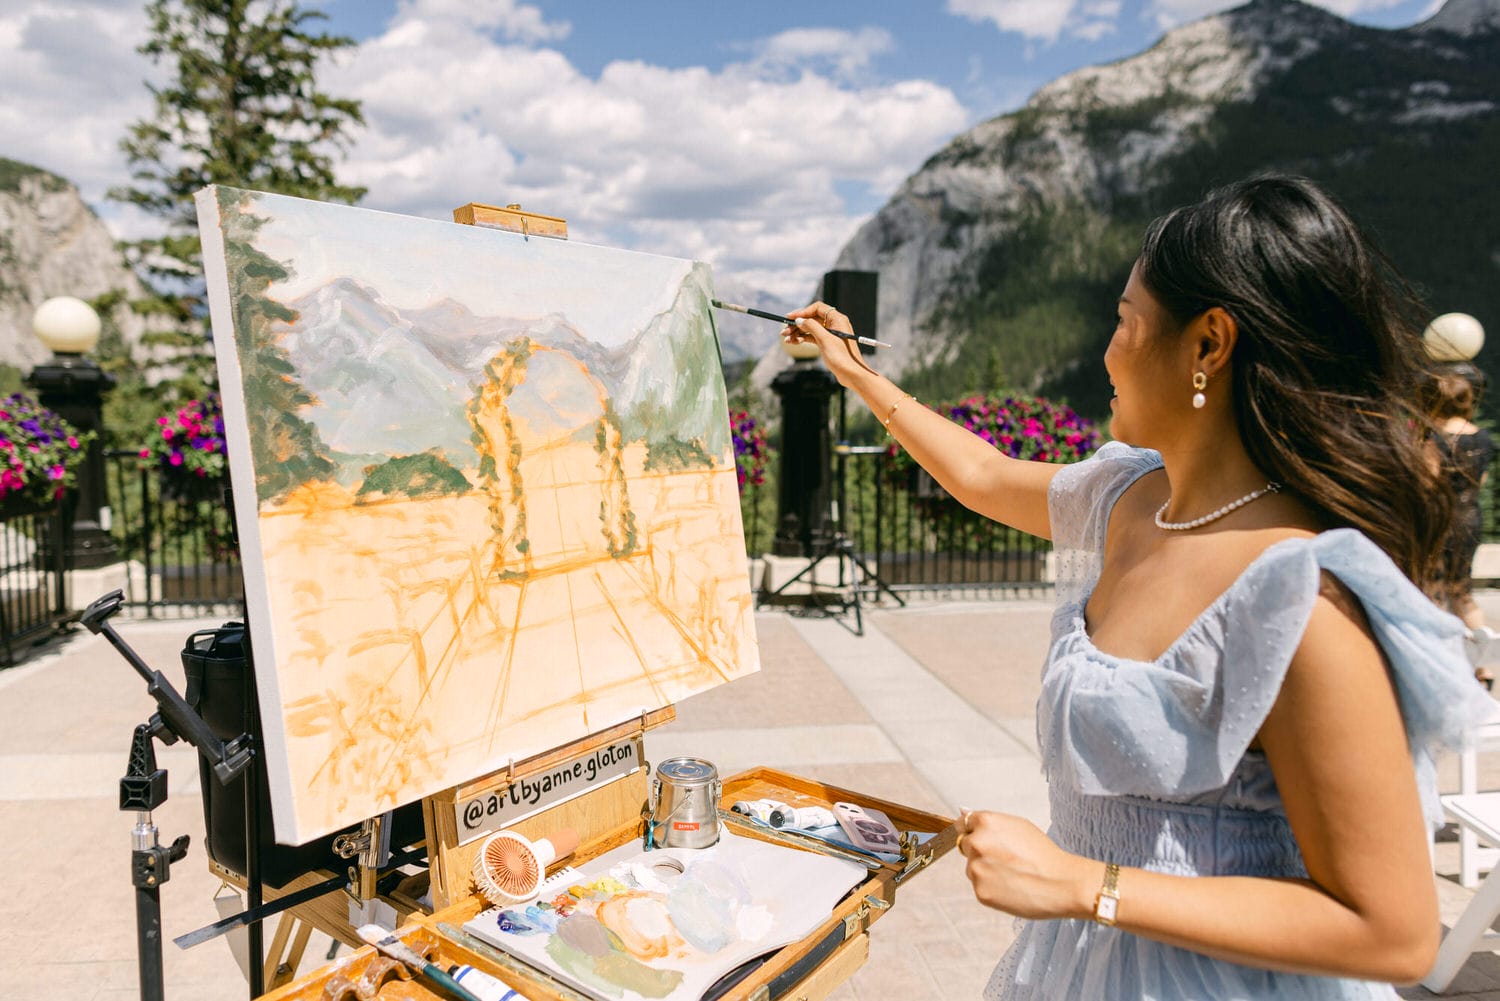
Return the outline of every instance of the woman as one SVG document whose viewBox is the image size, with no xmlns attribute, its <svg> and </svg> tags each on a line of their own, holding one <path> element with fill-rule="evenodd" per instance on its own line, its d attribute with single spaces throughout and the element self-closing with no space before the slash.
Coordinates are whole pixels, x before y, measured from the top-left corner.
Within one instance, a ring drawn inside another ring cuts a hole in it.
<svg viewBox="0 0 1500 1001">
<path fill-rule="evenodd" d="M 963 813 L 960 846 L 979 901 L 1028 919 L 985 992 L 991 998 L 1394 998 L 1389 982 L 1414 982 L 1429 969 L 1441 934 L 1427 842 L 1439 812 L 1432 791 L 1431 750 L 1460 741 L 1483 696 L 1462 659 L 1462 626 L 1421 594 L 1449 516 L 1441 483 L 1422 460 L 1422 433 L 1413 404 L 1422 347 L 1385 266 L 1330 197 L 1305 180 L 1270 176 L 1227 187 L 1152 224 L 1125 289 L 1104 363 L 1114 388 L 1112 441 L 1092 459 L 1069 467 L 1013 460 L 914 401 L 827 330 L 850 331 L 847 319 L 819 302 L 793 313 L 786 337 L 815 340 L 840 383 L 859 394 L 891 433 L 955 498 L 988 517 L 1054 540 L 1060 566 L 1053 643 L 1044 670 L 1037 728 L 1051 794 L 1051 836 L 1022 819 L 995 812 Z"/>
<path fill-rule="evenodd" d="M 1450 532 L 1444 542 L 1440 572 L 1442 597 L 1448 606 L 1471 630 L 1484 626 L 1484 618 L 1472 595 L 1471 567 L 1481 533 L 1480 491 L 1495 455 L 1495 444 L 1489 433 L 1472 422 L 1476 403 L 1473 385 L 1460 371 L 1446 370 L 1437 375 L 1432 385 L 1429 412 L 1435 426 L 1431 440 L 1441 472 L 1448 479 L 1455 496 L 1455 514 Z"/>
</svg>

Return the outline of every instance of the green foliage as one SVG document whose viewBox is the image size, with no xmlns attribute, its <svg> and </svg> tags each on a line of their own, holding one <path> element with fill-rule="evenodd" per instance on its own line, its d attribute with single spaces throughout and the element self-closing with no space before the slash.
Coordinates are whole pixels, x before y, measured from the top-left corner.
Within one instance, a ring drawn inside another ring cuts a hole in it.
<svg viewBox="0 0 1500 1001">
<path fill-rule="evenodd" d="M 0 156 L 0 191 L 13 192 L 19 191 L 21 182 L 28 178 L 38 178 L 48 190 L 57 191 L 68 186 L 66 181 L 54 174 L 36 166 Z"/>
<path fill-rule="evenodd" d="M 472 488 L 460 471 L 434 451 L 413 455 L 395 457 L 371 469 L 357 492 L 357 498 L 365 500 L 384 496 L 414 498 L 459 495 L 469 492 Z"/>
<path fill-rule="evenodd" d="M 1114 304 L 1125 282 L 1138 245 L 1140 228 L 1084 205 L 1050 206 L 1035 201 L 1015 221 L 1008 237 L 989 246 L 971 278 L 958 281 L 930 321 L 956 347 L 948 358 L 919 365 L 902 383 L 920 398 L 937 398 L 992 391 L 1000 387 L 1002 378 L 1019 383 L 1025 390 L 1071 400 L 1090 414 L 1107 409 L 1108 385 L 1101 376 L 1097 388 L 1076 377 L 1081 367 L 1077 359 L 1101 357 L 1112 325 Z"/>
<path fill-rule="evenodd" d="M 347 145 L 351 129 L 363 122 L 359 102 L 332 97 L 317 87 L 316 68 L 327 56 L 354 44 L 353 40 L 312 30 L 324 13 L 290 0 L 154 0 L 147 6 L 151 35 L 139 50 L 169 71 L 167 80 L 155 93 L 155 114 L 132 124 L 121 144 L 130 165 L 132 184 L 112 190 L 110 196 L 160 219 L 162 234 L 122 244 L 126 259 L 153 291 L 131 306 L 149 321 L 145 343 L 179 348 L 173 363 L 185 373 L 162 388 L 170 403 L 201 395 L 212 379 L 194 193 L 209 184 L 221 184 L 351 204 L 363 196 L 365 189 L 337 183 L 333 157 Z"/>
</svg>

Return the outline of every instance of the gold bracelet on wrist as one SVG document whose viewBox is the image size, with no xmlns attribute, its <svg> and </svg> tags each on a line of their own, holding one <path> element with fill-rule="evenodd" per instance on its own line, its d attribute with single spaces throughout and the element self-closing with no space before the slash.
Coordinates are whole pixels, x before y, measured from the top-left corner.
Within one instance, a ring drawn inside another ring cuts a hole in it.
<svg viewBox="0 0 1500 1001">
<path fill-rule="evenodd" d="M 901 403 L 907 399 L 917 400 L 911 393 L 905 393 L 894 401 L 891 405 L 882 423 L 888 435 L 890 435 L 890 423 Z"/>
<path fill-rule="evenodd" d="M 1103 925 L 1112 926 L 1116 924 L 1120 897 L 1118 882 L 1120 867 L 1117 863 L 1107 863 L 1103 883 L 1095 901 L 1094 920 Z"/>
</svg>

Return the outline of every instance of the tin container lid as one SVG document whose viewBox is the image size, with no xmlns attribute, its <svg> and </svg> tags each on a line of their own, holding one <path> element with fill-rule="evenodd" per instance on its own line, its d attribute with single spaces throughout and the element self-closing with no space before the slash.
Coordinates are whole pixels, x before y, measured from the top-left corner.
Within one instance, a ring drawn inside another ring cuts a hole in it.
<svg viewBox="0 0 1500 1001">
<path fill-rule="evenodd" d="M 657 767 L 657 774 L 661 779 L 681 785 L 701 785 L 717 779 L 717 769 L 712 763 L 700 758 L 690 757 L 676 757 L 662 761 Z"/>
</svg>

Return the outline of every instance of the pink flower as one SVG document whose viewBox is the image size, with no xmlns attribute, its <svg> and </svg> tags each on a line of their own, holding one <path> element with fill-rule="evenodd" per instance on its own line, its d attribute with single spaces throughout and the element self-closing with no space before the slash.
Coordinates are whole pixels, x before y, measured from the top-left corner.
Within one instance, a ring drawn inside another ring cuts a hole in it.
<svg viewBox="0 0 1500 1001">
<path fill-rule="evenodd" d="M 183 462 L 183 458 L 181 454 L 177 452 L 173 452 L 169 457 L 169 463 L 173 466 L 180 466 Z"/>
<path fill-rule="evenodd" d="M 67 439 L 67 443 L 70 449 L 79 449 L 80 444 L 77 438 L 73 436 L 69 436 Z"/>
<path fill-rule="evenodd" d="M 48 475 L 51 480 L 58 481 L 62 480 L 65 476 L 66 472 L 63 466 L 59 464 L 52 467 L 48 470 Z"/>
</svg>

